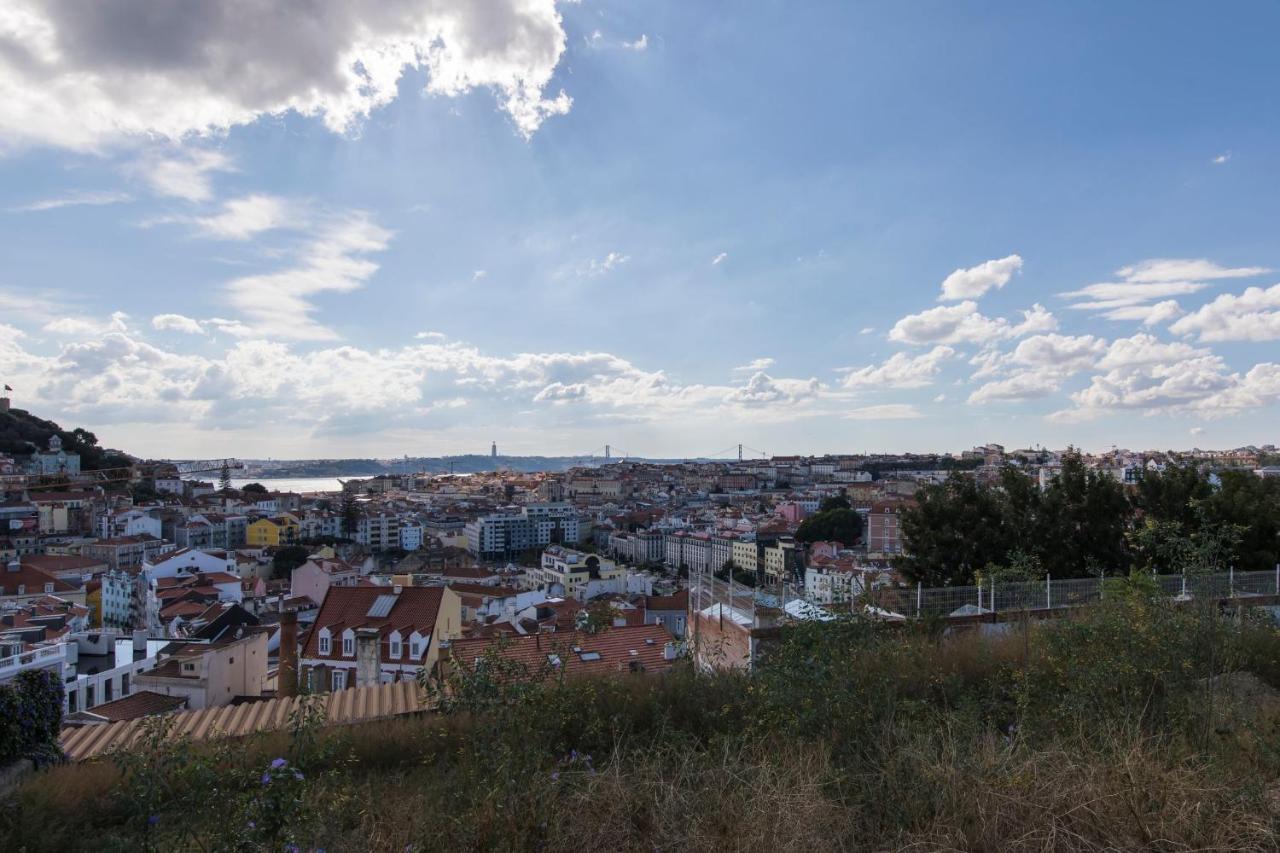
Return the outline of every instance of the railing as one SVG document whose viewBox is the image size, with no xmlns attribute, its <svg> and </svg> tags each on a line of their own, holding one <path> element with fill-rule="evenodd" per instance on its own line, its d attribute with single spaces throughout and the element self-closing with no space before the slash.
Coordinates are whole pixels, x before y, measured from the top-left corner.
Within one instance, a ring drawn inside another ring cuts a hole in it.
<svg viewBox="0 0 1280 853">
<path fill-rule="evenodd" d="M 30 651 L 6 657 L 0 658 L 0 681 L 7 679 L 26 669 L 51 666 L 55 661 L 61 663 L 65 658 L 63 646 L 59 645 L 38 647 Z"/>
<path fill-rule="evenodd" d="M 1036 581 L 1010 582 L 989 581 L 980 585 L 931 588 L 887 587 L 873 590 L 864 597 L 873 614 L 884 618 L 955 617 L 1006 614 L 1019 611 L 1058 610 L 1097 602 L 1105 599 L 1108 583 L 1106 578 L 1062 579 L 1047 578 Z M 1230 572 L 1201 575 L 1155 575 L 1152 580 L 1165 595 L 1178 600 L 1218 600 L 1280 595 L 1280 566 L 1274 571 Z M 842 604 L 823 606 L 839 610 Z"/>
</svg>

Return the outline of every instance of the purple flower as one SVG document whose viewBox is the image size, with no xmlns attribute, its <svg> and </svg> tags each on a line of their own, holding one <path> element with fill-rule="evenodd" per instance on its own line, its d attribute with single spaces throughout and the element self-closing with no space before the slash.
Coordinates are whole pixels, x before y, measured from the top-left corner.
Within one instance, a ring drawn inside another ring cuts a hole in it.
<svg viewBox="0 0 1280 853">
<path fill-rule="evenodd" d="M 269 773 L 264 773 L 261 778 L 261 784 L 265 786 L 270 784 L 271 780 L 271 777 Z"/>
<path fill-rule="evenodd" d="M 272 761 L 270 765 L 272 769 L 279 769 L 287 765 L 287 761 L 283 758 L 277 758 Z"/>
<path fill-rule="evenodd" d="M 551 773 L 551 777 L 552 781 L 558 781 L 560 776 L 559 771 Z"/>
<path fill-rule="evenodd" d="M 256 828 L 256 822 L 251 820 L 249 820 L 247 826 L 248 824 L 248 828 L 252 829 Z"/>
<path fill-rule="evenodd" d="M 301 772 L 295 770 L 293 775 L 296 781 L 301 781 L 305 778 Z"/>
<path fill-rule="evenodd" d="M 159 822 L 160 816 L 157 814 L 153 814 L 148 817 L 148 825 L 155 825 Z"/>
</svg>

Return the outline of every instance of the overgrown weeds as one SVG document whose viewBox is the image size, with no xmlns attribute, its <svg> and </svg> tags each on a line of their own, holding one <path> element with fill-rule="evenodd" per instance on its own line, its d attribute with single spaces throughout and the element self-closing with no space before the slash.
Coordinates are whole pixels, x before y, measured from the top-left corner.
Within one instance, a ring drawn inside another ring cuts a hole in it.
<svg viewBox="0 0 1280 853">
<path fill-rule="evenodd" d="M 1268 622 L 1158 602 L 1138 585 L 1073 618 L 992 637 L 969 634 L 947 637 L 854 620 L 794 626 L 754 674 L 697 672 L 686 666 L 666 676 L 522 683 L 517 691 L 490 683 L 474 696 L 461 695 L 448 714 L 338 729 L 301 718 L 290 731 L 232 743 L 183 744 L 157 737 L 142 755 L 46 771 L 21 788 L 0 814 L 0 850 L 158 849 L 495 850 L 1274 850 L 1280 848 L 1280 705 L 1274 694 L 1280 636 Z M 1230 715 L 1214 712 L 1239 700 L 1243 684 L 1249 692 Z"/>
</svg>

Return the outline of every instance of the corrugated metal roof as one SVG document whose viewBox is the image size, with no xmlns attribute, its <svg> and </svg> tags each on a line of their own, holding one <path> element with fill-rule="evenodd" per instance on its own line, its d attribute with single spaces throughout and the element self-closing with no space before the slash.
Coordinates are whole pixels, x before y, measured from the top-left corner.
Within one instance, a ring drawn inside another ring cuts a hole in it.
<svg viewBox="0 0 1280 853">
<path fill-rule="evenodd" d="M 172 714 L 174 721 L 169 737 L 188 736 L 194 740 L 242 736 L 286 727 L 290 716 L 302 705 L 303 697 L 273 699 Z M 349 689 L 323 695 L 326 723 L 331 725 L 356 723 L 428 710 L 432 707 L 415 682 L 407 681 L 370 687 Z M 70 759 L 77 761 L 90 759 L 116 748 L 126 748 L 144 733 L 143 719 L 62 729 L 61 746 Z"/>
</svg>

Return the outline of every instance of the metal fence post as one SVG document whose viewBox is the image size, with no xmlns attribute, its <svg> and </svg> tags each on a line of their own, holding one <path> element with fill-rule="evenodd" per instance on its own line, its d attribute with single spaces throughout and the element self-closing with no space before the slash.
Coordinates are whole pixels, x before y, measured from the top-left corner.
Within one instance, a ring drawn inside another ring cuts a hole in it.
<svg viewBox="0 0 1280 853">
<path fill-rule="evenodd" d="M 996 612 L 996 604 L 995 581 L 994 576 L 991 580 L 990 599 L 990 608 L 993 614 Z"/>
<path fill-rule="evenodd" d="M 1181 581 L 1181 597 L 1186 598 L 1186 576 L 1184 572 Z"/>
<path fill-rule="evenodd" d="M 1046 577 L 1046 609 L 1052 609 L 1051 586 L 1051 575 L 1047 574 Z"/>
<path fill-rule="evenodd" d="M 1099 585 L 1099 599 L 1104 601 L 1105 597 L 1105 582 L 1106 578 L 1105 574 L 1105 570 L 1102 570 Z"/>
<path fill-rule="evenodd" d="M 1276 595 L 1280 595 L 1280 563 L 1277 563 L 1275 570 L 1275 591 Z"/>
<path fill-rule="evenodd" d="M 1233 565 L 1229 567 L 1229 598 L 1234 598 L 1234 567 Z"/>
<path fill-rule="evenodd" d="M 916 615 L 918 619 L 921 615 L 922 603 L 922 582 L 917 582 L 917 597 L 916 601 L 917 605 L 917 611 Z"/>
</svg>

